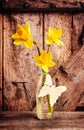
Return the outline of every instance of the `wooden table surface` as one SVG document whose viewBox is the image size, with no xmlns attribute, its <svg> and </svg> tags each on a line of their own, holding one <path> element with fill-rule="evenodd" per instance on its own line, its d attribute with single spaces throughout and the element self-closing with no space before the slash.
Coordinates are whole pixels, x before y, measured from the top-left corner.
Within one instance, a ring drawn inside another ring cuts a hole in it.
<svg viewBox="0 0 84 130">
<path fill-rule="evenodd" d="M 38 120 L 36 116 L 36 113 L 30 112 L 12 112 L 14 111 L 10 112 L 9 111 L 7 112 L 0 112 L 0 130 L 84 130 L 84 112 L 54 112 L 53 114 L 53 118 L 48 120 Z"/>
</svg>

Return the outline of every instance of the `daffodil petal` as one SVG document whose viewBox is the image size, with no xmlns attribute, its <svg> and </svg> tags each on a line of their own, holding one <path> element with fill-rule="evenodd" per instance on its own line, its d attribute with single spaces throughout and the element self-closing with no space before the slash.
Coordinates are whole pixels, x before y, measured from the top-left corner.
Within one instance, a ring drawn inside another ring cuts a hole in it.
<svg viewBox="0 0 84 130">
<path fill-rule="evenodd" d="M 55 42 L 56 44 L 60 46 L 60 45 L 64 45 L 63 42 L 62 42 L 58 39 L 56 39 Z"/>
<path fill-rule="evenodd" d="M 32 48 L 33 42 L 33 40 L 30 35 L 31 31 L 30 33 L 30 27 L 29 23 L 26 22 L 24 26 L 22 26 L 19 24 L 17 25 L 17 29 L 16 33 L 12 35 L 13 40 L 15 40 L 14 43 L 14 44 L 19 45 L 24 44 L 26 48 Z"/>
<path fill-rule="evenodd" d="M 12 39 L 14 39 L 14 40 L 19 38 L 19 37 L 18 33 L 13 34 L 12 37 L 11 35 Z"/>
<path fill-rule="evenodd" d="M 24 28 L 19 24 L 18 23 L 17 28 L 20 30 L 24 30 Z"/>
<path fill-rule="evenodd" d="M 29 37 L 31 33 L 31 32 L 29 23 L 27 22 L 26 21 L 24 27 L 26 31 L 27 32 L 28 32 Z"/>
<path fill-rule="evenodd" d="M 51 37 L 53 36 L 53 33 L 55 29 L 51 27 L 50 26 L 48 36 Z"/>
<path fill-rule="evenodd" d="M 33 56 L 34 60 L 36 60 L 37 63 L 38 60 L 38 56 Z"/>
<path fill-rule="evenodd" d="M 56 63 L 54 61 L 50 61 L 49 64 L 50 67 L 53 67 Z"/>
<path fill-rule="evenodd" d="M 44 50 L 43 49 L 41 55 L 42 59 L 45 59 L 46 57 L 46 51 Z"/>
<path fill-rule="evenodd" d="M 54 43 L 52 39 L 50 38 L 46 38 L 45 43 L 49 45 L 53 44 Z"/>
<path fill-rule="evenodd" d="M 46 31 L 47 36 L 48 34 L 48 38 L 46 38 L 45 43 L 50 45 L 54 43 L 57 43 L 57 45 L 63 45 L 63 43 L 58 39 L 61 38 L 62 34 L 62 29 L 57 29 L 50 27 L 47 33 Z"/>
<path fill-rule="evenodd" d="M 45 52 L 47 51 L 43 50 L 40 56 L 34 56 L 34 60 L 36 61 L 36 65 L 41 67 L 45 72 L 48 72 L 49 71 L 49 67 L 51 67 L 55 65 L 55 64 L 52 60 L 52 53 L 51 52 L 47 53 Z"/>
<path fill-rule="evenodd" d="M 26 48 L 32 48 L 33 43 L 33 39 L 31 38 L 30 40 L 29 38 L 26 42 L 25 40 L 25 44 L 24 42 Z"/>
<path fill-rule="evenodd" d="M 54 32 L 55 30 L 55 35 L 57 39 L 60 38 L 61 38 L 62 34 L 62 29 L 58 29 L 57 31 L 55 28 Z"/>
<path fill-rule="evenodd" d="M 24 42 L 24 40 L 22 39 L 16 39 L 14 42 L 14 44 L 18 45 L 22 45 Z"/>
<path fill-rule="evenodd" d="M 33 56 L 34 60 L 36 61 L 36 65 L 39 66 L 43 65 L 42 64 L 42 61 L 41 61 L 39 56 Z"/>
<path fill-rule="evenodd" d="M 46 55 L 48 55 L 49 59 L 52 59 L 52 53 L 50 52 Z"/>
<path fill-rule="evenodd" d="M 44 65 L 43 67 L 42 65 L 42 69 L 47 73 L 49 71 L 48 67 Z"/>
</svg>

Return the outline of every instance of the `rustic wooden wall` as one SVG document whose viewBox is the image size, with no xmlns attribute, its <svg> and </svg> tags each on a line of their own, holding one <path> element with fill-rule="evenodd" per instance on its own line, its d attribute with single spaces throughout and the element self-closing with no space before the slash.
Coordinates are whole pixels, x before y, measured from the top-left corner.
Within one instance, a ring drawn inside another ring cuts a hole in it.
<svg viewBox="0 0 84 130">
<path fill-rule="evenodd" d="M 2 108 L 2 14 L 0 14 L 0 111 Z"/>
<path fill-rule="evenodd" d="M 24 24 L 25 21 L 27 21 L 30 23 L 32 32 L 32 35 L 36 41 L 40 43 L 40 46 L 42 46 L 43 39 L 42 37 L 43 31 L 42 26 L 42 21 L 43 19 L 42 14 L 37 14 L 39 13 L 33 14 L 30 13 L 26 14 L 11 14 L 4 15 L 4 38 L 5 36 L 4 45 L 4 89 L 5 105 L 10 107 L 7 109 L 24 110 L 31 110 L 33 106 L 35 103 L 35 99 L 36 83 L 38 79 L 39 68 L 35 67 L 35 65 L 32 57 L 33 57 L 34 54 L 36 54 L 36 49 L 34 46 L 32 50 L 25 49 L 25 47 L 23 46 L 16 46 L 12 44 L 13 40 L 12 42 L 11 36 L 15 31 L 17 23 Z M 26 90 L 26 94 L 25 92 Z M 9 50 L 11 51 L 8 51 Z"/>
<path fill-rule="evenodd" d="M 67 2 L 68 1 L 53 1 L 55 0 L 48 2 L 47 0 L 45 1 L 19 1 L 16 2 L 15 0 L 11 1 L 9 0 L 2 4 L 4 2 L 0 2 L 0 11 L 3 13 L 0 13 L 0 38 L 1 36 L 0 43 L 0 64 L 0 81 L 1 79 L 0 86 L 0 107 L 1 109 L 3 104 L 3 110 L 33 110 L 36 104 L 35 100 L 35 96 L 37 84 L 38 79 L 40 71 L 39 67 L 36 67 L 32 57 L 36 53 L 36 49 L 34 46 L 32 50 L 27 49 L 23 46 L 17 46 L 13 44 L 12 43 L 11 35 L 16 31 L 16 26 L 18 23 L 23 24 L 27 21 L 31 24 L 32 35 L 35 40 L 40 43 L 41 48 L 46 48 L 45 44 L 44 43 L 46 36 L 44 32 L 48 30 L 49 26 L 51 26 L 57 28 L 62 28 L 63 32 L 63 35 L 61 39 L 64 43 L 64 47 L 58 47 L 56 44 L 52 47 L 50 49 L 53 53 L 54 54 L 53 59 L 56 61 L 57 65 L 53 68 L 50 71 L 51 74 L 55 83 L 67 85 L 68 91 L 63 94 L 60 98 L 55 106 L 55 110 L 62 110 L 71 111 L 75 110 L 78 105 L 80 106 L 80 102 L 84 107 L 84 88 L 84 83 L 83 79 L 84 75 L 84 45 L 83 47 L 84 39 L 84 16 L 83 9 L 84 1 L 71 0 Z M 12 11 L 11 13 L 9 12 Z"/>
<path fill-rule="evenodd" d="M 84 11 L 83 8 L 84 10 L 84 0 L 67 0 L 69 1 L 65 0 L 17 0 L 19 1 L 14 0 L 10 1 L 12 0 L 1 0 L 0 3 L 1 8 L 0 9 L 1 10 L 4 12 L 7 11 L 5 12 L 9 11 L 8 12 L 12 11 L 17 12 L 22 12 L 20 11 L 24 12 L 33 11 L 31 12 L 38 11 L 43 11 L 43 12 L 47 11 L 51 12 L 49 11 L 75 11 L 77 12 Z"/>
</svg>

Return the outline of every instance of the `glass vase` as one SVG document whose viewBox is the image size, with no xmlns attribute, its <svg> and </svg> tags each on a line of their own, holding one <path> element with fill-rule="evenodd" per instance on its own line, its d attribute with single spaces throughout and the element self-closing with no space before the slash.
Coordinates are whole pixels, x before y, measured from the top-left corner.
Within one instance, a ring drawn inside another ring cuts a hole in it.
<svg viewBox="0 0 84 130">
<path fill-rule="evenodd" d="M 51 96 L 47 95 L 43 97 L 38 97 L 40 91 L 44 85 L 46 79 L 46 75 L 48 74 L 44 73 L 40 75 L 37 87 L 36 98 L 37 112 L 37 118 L 40 119 L 51 119 L 52 118 L 53 108 L 52 106 L 51 108 L 50 101 L 50 97 Z"/>
</svg>

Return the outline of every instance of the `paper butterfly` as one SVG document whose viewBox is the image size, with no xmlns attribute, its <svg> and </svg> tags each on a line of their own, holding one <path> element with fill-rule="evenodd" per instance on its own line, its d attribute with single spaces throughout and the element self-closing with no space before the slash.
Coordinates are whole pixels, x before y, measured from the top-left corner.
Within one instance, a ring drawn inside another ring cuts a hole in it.
<svg viewBox="0 0 84 130">
<path fill-rule="evenodd" d="M 60 86 L 56 87 L 53 85 L 52 84 L 52 80 L 50 75 L 48 73 L 46 76 L 46 80 L 43 87 L 42 88 L 39 93 L 38 97 L 43 97 L 49 94 L 50 96 L 50 102 L 51 106 L 53 106 L 55 102 L 56 102 L 59 97 L 60 95 L 61 97 L 61 94 L 67 90 L 66 86 Z"/>
</svg>

